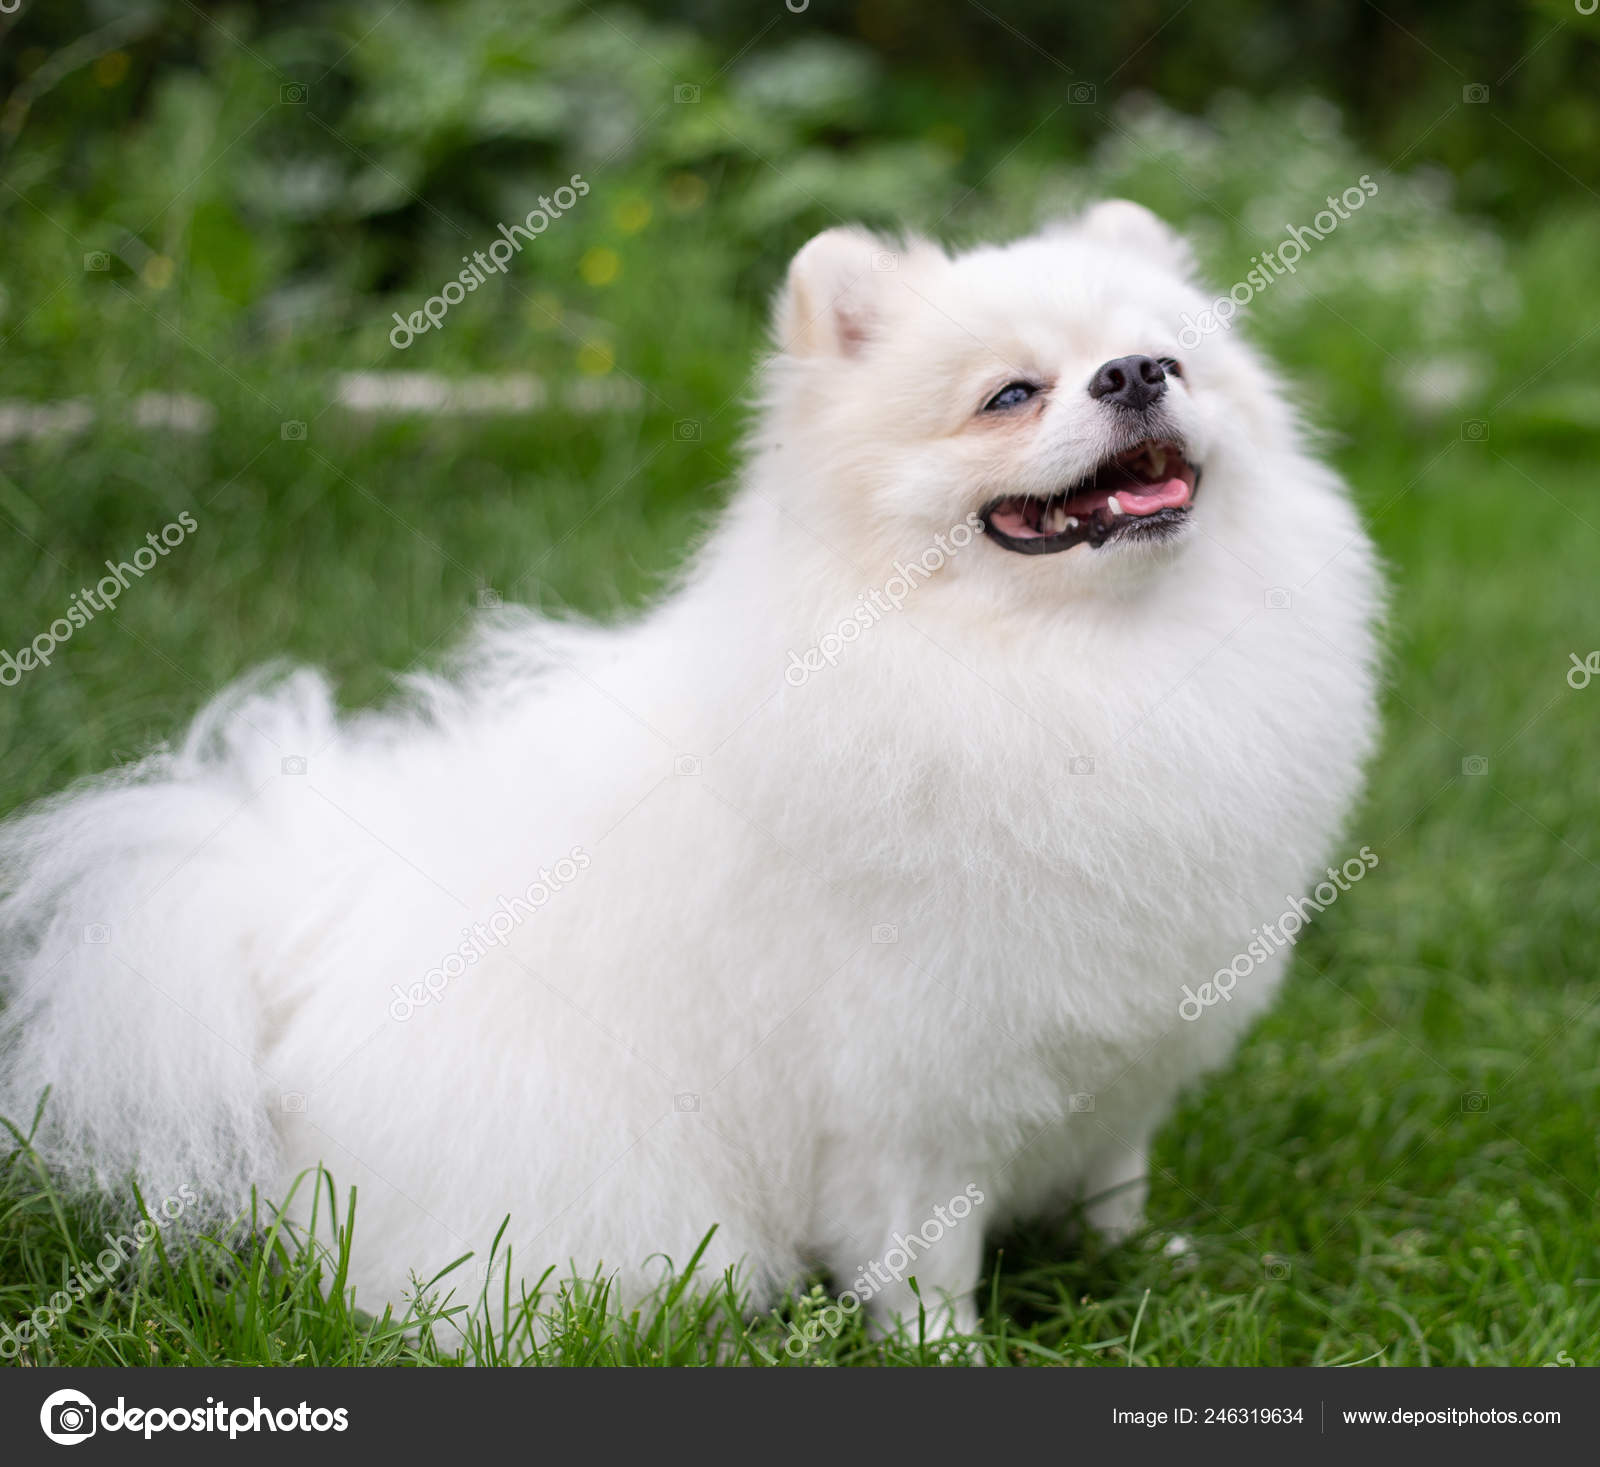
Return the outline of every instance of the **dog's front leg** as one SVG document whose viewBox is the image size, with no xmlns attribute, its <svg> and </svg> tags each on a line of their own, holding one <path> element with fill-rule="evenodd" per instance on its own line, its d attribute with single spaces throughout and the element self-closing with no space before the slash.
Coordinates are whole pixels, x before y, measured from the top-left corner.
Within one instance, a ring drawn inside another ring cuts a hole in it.
<svg viewBox="0 0 1600 1467">
<path fill-rule="evenodd" d="M 979 1321 L 975 1295 L 982 1267 L 984 1232 L 982 1215 L 985 1192 L 978 1183 L 942 1176 L 938 1182 L 873 1189 L 871 1196 L 855 1195 L 847 1230 L 835 1232 L 824 1252 L 836 1293 L 846 1304 L 856 1299 L 863 1308 L 869 1331 L 880 1338 L 903 1325 L 915 1339 L 920 1309 L 925 1317 L 925 1338 L 975 1332 Z"/>
<path fill-rule="evenodd" d="M 975 1226 L 962 1235 L 946 1236 L 936 1245 L 922 1250 L 915 1258 L 902 1265 L 902 1256 L 912 1253 L 920 1238 L 915 1231 L 891 1231 L 882 1238 L 878 1274 L 867 1274 L 868 1285 L 876 1290 L 864 1300 L 868 1330 L 875 1338 L 890 1335 L 903 1325 L 912 1340 L 918 1337 L 919 1307 L 924 1313 L 924 1337 L 931 1341 L 976 1331 L 978 1324 L 976 1293 L 982 1261 L 982 1237 Z"/>
<path fill-rule="evenodd" d="M 1144 1226 L 1148 1187 L 1148 1143 L 1143 1139 L 1131 1142 L 1116 1138 L 1091 1160 L 1083 1178 L 1082 1195 L 1087 1223 L 1110 1245 L 1120 1244 Z"/>
</svg>

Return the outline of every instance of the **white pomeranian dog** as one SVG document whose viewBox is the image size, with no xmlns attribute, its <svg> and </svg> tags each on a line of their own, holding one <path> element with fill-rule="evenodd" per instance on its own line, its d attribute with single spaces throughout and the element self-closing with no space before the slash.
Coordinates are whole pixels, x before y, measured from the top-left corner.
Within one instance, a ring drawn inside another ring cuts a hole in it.
<svg viewBox="0 0 1600 1467">
<path fill-rule="evenodd" d="M 379 1309 L 469 1250 L 484 1258 L 504 1218 L 516 1278 L 605 1274 L 628 1304 L 714 1231 L 702 1266 L 737 1269 L 757 1308 L 820 1268 L 885 1326 L 915 1313 L 914 1280 L 937 1328 L 971 1329 L 985 1238 L 1015 1219 L 1073 1208 L 1115 1240 L 1141 1225 L 1148 1147 L 1185 1083 L 1224 1060 L 1282 980 L 1285 946 L 1205 1008 L 1191 999 L 1334 855 L 1374 741 L 1379 573 L 1345 487 L 1312 453 L 1273 371 L 1231 332 L 1181 329 L 1208 305 L 1184 243 L 1142 207 L 1114 201 L 1023 241 L 961 253 L 834 228 L 799 251 L 780 296 L 743 481 L 679 587 L 640 619 L 608 629 L 505 612 L 444 677 L 414 677 L 402 708 L 341 720 L 324 681 L 305 671 L 257 679 L 206 708 L 180 746 L 14 818 L 0 834 L 5 1037 L 0 1044 L 0 1112 L 26 1128 L 49 1086 L 36 1146 L 68 1184 L 116 1198 L 197 1192 L 217 1212 L 273 1197 L 315 1164 L 360 1193 L 351 1277 L 357 1304 Z"/>
</svg>

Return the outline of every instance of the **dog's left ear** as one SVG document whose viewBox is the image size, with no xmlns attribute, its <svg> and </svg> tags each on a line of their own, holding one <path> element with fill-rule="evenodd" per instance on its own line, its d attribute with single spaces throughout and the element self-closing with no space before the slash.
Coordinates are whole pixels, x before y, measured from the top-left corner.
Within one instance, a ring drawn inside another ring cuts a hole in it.
<svg viewBox="0 0 1600 1467">
<path fill-rule="evenodd" d="M 938 249 L 920 240 L 901 246 L 857 227 L 839 227 L 812 238 L 793 258 L 775 306 L 772 327 L 776 349 L 794 357 L 859 355 L 910 293 L 905 276 L 921 268 Z"/>
<path fill-rule="evenodd" d="M 1181 277 L 1192 278 L 1197 268 L 1195 257 L 1187 241 L 1150 210 L 1132 201 L 1119 199 L 1102 202 L 1089 208 L 1070 228 L 1115 247 L 1156 261 Z"/>
</svg>

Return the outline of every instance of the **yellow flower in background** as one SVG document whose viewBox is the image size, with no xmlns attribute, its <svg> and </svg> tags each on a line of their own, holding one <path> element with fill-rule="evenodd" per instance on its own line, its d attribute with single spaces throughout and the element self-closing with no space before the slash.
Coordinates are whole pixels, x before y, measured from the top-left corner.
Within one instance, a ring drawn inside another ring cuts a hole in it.
<svg viewBox="0 0 1600 1467">
<path fill-rule="evenodd" d="M 636 234 L 649 224 L 653 212 L 651 205 L 642 199 L 633 199 L 620 204 L 614 212 L 614 218 L 617 225 L 625 234 Z"/>
<path fill-rule="evenodd" d="M 554 292 L 542 291 L 529 298 L 524 307 L 524 318 L 530 325 L 542 329 L 553 329 L 561 325 L 563 317 L 563 302 Z"/>
<path fill-rule="evenodd" d="M 578 368 L 585 376 L 603 376 L 611 371 L 615 361 L 613 347 L 606 341 L 591 341 L 585 343 L 579 350 L 577 357 Z"/>
<path fill-rule="evenodd" d="M 621 258 L 615 250 L 605 246 L 594 246 L 585 252 L 580 261 L 579 269 L 583 279 L 592 286 L 602 287 L 614 281 L 621 272 Z"/>
<path fill-rule="evenodd" d="M 128 53 L 120 51 L 112 51 L 96 59 L 93 68 L 94 79 L 101 88 L 111 88 L 120 83 L 127 74 L 130 62 Z"/>
<path fill-rule="evenodd" d="M 688 212 L 700 207 L 705 203 L 709 190 L 704 179 L 694 173 L 683 172 L 672 176 L 667 185 L 667 195 L 669 206 L 680 212 Z"/>
<path fill-rule="evenodd" d="M 144 264 L 140 272 L 141 278 L 146 285 L 153 289 L 159 290 L 164 289 L 170 284 L 174 274 L 174 263 L 171 258 L 164 255 L 157 254 L 151 256 Z"/>
</svg>

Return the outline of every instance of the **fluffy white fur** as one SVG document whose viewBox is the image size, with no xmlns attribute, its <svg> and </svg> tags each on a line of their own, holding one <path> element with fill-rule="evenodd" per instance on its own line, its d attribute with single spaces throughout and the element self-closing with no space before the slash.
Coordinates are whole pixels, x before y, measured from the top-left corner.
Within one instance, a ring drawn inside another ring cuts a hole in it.
<svg viewBox="0 0 1600 1467">
<path fill-rule="evenodd" d="M 1117 1235 L 1139 1223 L 1147 1144 L 1185 1082 L 1225 1058 L 1282 975 L 1265 966 L 1192 1024 L 1177 1005 L 1333 859 L 1374 736 L 1375 560 L 1341 483 L 1311 455 L 1271 371 L 1229 332 L 1181 350 L 1178 319 L 1206 304 L 1182 244 L 1142 208 L 1114 202 L 1034 238 L 957 255 L 836 229 L 807 244 L 790 268 L 743 482 L 680 588 L 637 621 L 607 629 L 506 613 L 446 677 L 416 677 L 401 708 L 342 721 L 321 678 L 305 670 L 256 679 L 206 708 L 180 746 L 29 812 L 0 833 L 5 1008 L 0 1111 L 25 1124 L 49 1084 L 42 1151 L 73 1183 L 123 1197 L 132 1171 L 150 1199 L 194 1185 L 225 1209 L 320 1162 L 360 1193 L 352 1283 L 370 1308 L 492 1237 L 507 1213 L 518 1274 L 605 1268 L 632 1299 L 716 1225 L 709 1266 L 739 1264 L 757 1302 L 819 1264 L 843 1286 L 972 1183 L 986 1201 L 909 1270 L 968 1324 L 984 1238 L 1009 1221 L 1091 1199 L 1090 1220 Z M 1084 389 L 1099 363 L 1133 352 L 1184 360 L 1165 410 L 1204 471 L 1189 531 L 1173 542 L 1019 556 L 980 536 L 800 687 L 784 670 L 908 562 L 996 495 L 1071 483 L 1116 445 L 1113 416 Z M 396 999 L 576 846 L 588 865 L 404 1022 Z M 1002 426 L 978 411 L 996 388 L 1027 372 L 1052 384 L 1040 408 Z M 899 1284 L 872 1301 L 880 1320 L 909 1305 Z"/>
</svg>

